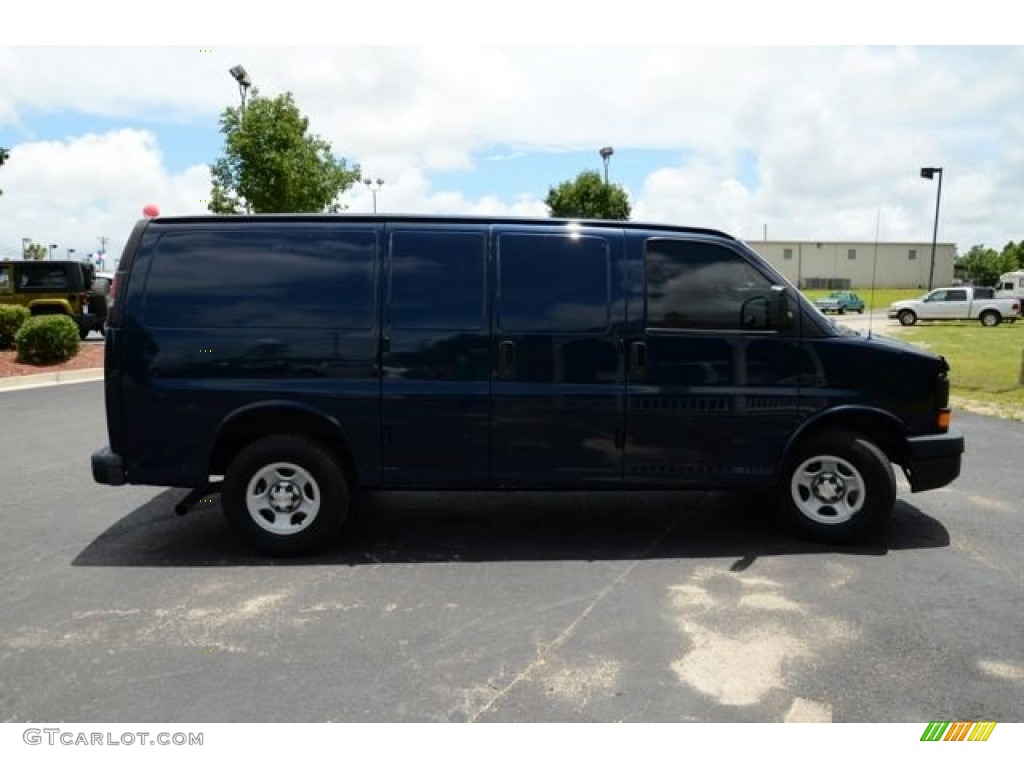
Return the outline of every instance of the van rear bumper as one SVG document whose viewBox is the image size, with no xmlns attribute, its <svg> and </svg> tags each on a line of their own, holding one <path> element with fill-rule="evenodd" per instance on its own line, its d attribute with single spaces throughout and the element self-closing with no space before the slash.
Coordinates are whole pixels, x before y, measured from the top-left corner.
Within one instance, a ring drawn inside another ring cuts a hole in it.
<svg viewBox="0 0 1024 768">
<path fill-rule="evenodd" d="M 119 455 L 112 452 L 108 446 L 93 453 L 91 459 L 93 477 L 95 482 L 107 485 L 124 485 L 127 481 L 123 458 Z"/>
<path fill-rule="evenodd" d="M 952 430 L 947 433 L 913 438 L 908 439 L 908 455 L 904 469 L 913 492 L 924 491 L 946 486 L 959 476 L 961 467 L 961 459 L 965 445 L 962 433 Z"/>
</svg>

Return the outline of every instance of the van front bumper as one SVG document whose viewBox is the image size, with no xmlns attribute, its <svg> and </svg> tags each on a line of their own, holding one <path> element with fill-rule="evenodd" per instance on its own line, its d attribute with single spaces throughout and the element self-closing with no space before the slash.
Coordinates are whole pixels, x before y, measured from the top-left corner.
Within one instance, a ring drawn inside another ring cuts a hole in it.
<svg viewBox="0 0 1024 768">
<path fill-rule="evenodd" d="M 92 454 L 91 459 L 93 477 L 95 482 L 108 485 L 124 485 L 127 481 L 123 458 L 119 455 L 112 452 L 108 446 Z"/>
<path fill-rule="evenodd" d="M 946 486 L 959 476 L 961 467 L 961 459 L 965 446 L 963 434 L 951 429 L 948 433 L 918 437 L 908 439 L 908 457 L 903 467 L 913 492 L 920 492 Z"/>
</svg>

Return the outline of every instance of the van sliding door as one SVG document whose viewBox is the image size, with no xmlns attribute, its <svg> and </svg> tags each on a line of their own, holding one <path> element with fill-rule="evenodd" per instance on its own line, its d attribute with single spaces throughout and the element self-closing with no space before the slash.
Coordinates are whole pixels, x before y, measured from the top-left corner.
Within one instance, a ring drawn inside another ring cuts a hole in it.
<svg viewBox="0 0 1024 768">
<path fill-rule="evenodd" d="M 493 482 L 499 486 L 540 488 L 603 484 L 612 489 L 621 483 L 624 374 L 621 355 L 624 317 L 622 231 L 582 227 L 552 232 L 552 228 L 499 228 L 496 235 L 496 309 L 493 320 Z"/>
</svg>

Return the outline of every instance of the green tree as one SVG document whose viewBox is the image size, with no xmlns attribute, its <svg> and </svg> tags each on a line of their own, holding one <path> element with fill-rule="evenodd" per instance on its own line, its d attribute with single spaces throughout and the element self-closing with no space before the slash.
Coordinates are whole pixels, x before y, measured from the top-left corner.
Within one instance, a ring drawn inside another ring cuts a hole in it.
<svg viewBox="0 0 1024 768">
<path fill-rule="evenodd" d="M 0 166 L 3 166 L 9 158 L 9 151 L 1 146 L 0 148 Z M 3 190 L 0 188 L 0 195 L 3 195 Z"/>
<path fill-rule="evenodd" d="M 1001 257 L 1002 273 L 1013 271 L 1024 268 L 1024 240 L 1017 244 L 1010 240 L 1004 247 L 1001 253 Z"/>
<path fill-rule="evenodd" d="M 48 256 L 48 250 L 46 246 L 38 243 L 30 243 L 25 250 L 25 260 L 46 260 Z"/>
<path fill-rule="evenodd" d="M 628 220 L 632 212 L 627 193 L 619 184 L 606 184 L 598 171 L 583 171 L 572 181 L 567 181 L 549 189 L 545 202 L 552 217 Z"/>
<path fill-rule="evenodd" d="M 971 282 L 978 285 L 993 285 L 1004 270 L 1001 269 L 1001 258 L 1000 253 L 983 245 L 974 245 L 959 261 Z"/>
<path fill-rule="evenodd" d="M 224 155 L 211 166 L 212 188 L 208 209 L 214 213 L 226 214 L 250 211 L 255 213 L 336 212 L 341 208 L 338 199 L 343 192 L 360 179 L 360 167 L 348 168 L 344 159 L 335 158 L 327 141 L 308 132 L 309 120 L 300 113 L 289 92 L 272 99 L 261 97 L 255 90 L 243 113 L 242 108 L 228 107 L 221 115 L 220 130 L 225 136 Z"/>
</svg>

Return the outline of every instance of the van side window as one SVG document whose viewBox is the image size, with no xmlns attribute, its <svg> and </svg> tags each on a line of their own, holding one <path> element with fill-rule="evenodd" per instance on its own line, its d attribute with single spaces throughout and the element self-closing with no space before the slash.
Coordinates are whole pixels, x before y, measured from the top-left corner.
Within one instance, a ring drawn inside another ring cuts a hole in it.
<svg viewBox="0 0 1024 768">
<path fill-rule="evenodd" d="M 235 230 L 223 227 L 212 230 L 163 234 L 156 244 L 147 281 L 143 315 L 148 326 L 168 328 L 216 328 L 243 327 L 369 329 L 375 324 L 374 270 L 376 255 L 376 235 L 371 231 L 339 231 L 326 228 L 280 229 L 268 226 Z"/>
<path fill-rule="evenodd" d="M 484 275 L 485 239 L 481 233 L 398 231 L 391 236 L 391 326 L 400 329 L 449 330 L 472 331 L 483 328 L 484 306 Z"/>
<path fill-rule="evenodd" d="M 749 331 L 769 329 L 769 298 L 771 294 L 771 283 L 736 252 L 718 245 L 704 242 L 653 238 L 646 242 L 645 265 L 646 299 L 646 324 L 648 329 Z"/>
<path fill-rule="evenodd" d="M 524 234 L 502 234 L 498 242 L 499 263 L 498 316 L 499 327 L 503 332 L 564 334 L 605 332 L 609 327 L 610 269 L 608 240 L 591 236 Z"/>
</svg>

